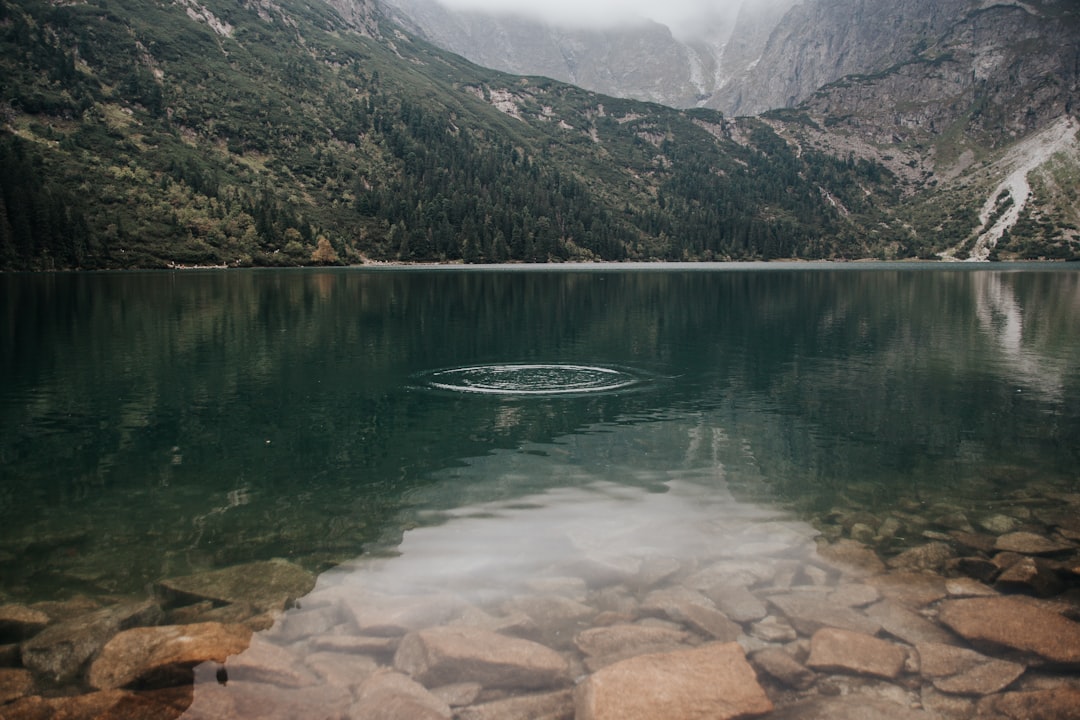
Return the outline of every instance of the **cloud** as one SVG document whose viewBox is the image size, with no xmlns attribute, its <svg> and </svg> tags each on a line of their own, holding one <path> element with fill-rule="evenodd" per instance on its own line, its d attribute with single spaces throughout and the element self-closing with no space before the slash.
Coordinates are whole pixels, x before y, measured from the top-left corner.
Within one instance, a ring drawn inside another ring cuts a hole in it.
<svg viewBox="0 0 1080 720">
<path fill-rule="evenodd" d="M 456 10 L 476 10 L 493 13 L 521 15 L 542 20 L 555 25 L 596 28 L 611 27 L 650 20 L 664 24 L 676 32 L 691 32 L 695 26 L 730 21 L 745 0 L 543 0 L 539 3 L 534 0 L 437 0 L 444 5 Z"/>
</svg>

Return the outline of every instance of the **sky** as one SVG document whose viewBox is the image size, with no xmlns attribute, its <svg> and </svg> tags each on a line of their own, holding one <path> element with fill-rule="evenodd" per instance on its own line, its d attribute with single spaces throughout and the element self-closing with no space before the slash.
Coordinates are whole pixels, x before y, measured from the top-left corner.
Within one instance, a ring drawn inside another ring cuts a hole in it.
<svg viewBox="0 0 1080 720">
<path fill-rule="evenodd" d="M 439 0 L 444 5 L 457 10 L 480 10 L 510 13 L 539 18 L 557 25 L 591 27 L 605 27 L 648 19 L 661 23 L 676 31 L 692 31 L 695 24 L 717 20 L 726 16 L 733 16 L 744 0 L 539 0 Z"/>
</svg>

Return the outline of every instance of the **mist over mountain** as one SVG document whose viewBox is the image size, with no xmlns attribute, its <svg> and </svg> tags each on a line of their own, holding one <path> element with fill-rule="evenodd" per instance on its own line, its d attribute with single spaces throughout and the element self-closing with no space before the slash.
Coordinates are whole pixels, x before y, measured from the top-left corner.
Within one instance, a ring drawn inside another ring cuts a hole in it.
<svg viewBox="0 0 1080 720">
<path fill-rule="evenodd" d="M 667 86 L 650 69 L 681 66 L 686 109 L 621 98 L 529 73 L 486 69 L 423 39 L 416 20 L 373 0 L 99 0 L 67 2 L 0 0 L 0 269 L 341 264 L 379 260 L 461 262 L 827 258 L 1080 258 L 1080 154 L 1075 113 L 1080 55 L 1077 7 L 1067 0 L 1021 3 L 903 0 L 890 6 L 847 0 L 745 5 L 739 14 L 714 14 L 693 33 L 637 17 L 610 27 L 551 28 L 533 44 L 574 60 L 577 73 L 634 81 L 659 97 Z M 736 117 L 704 106 L 737 86 L 747 91 L 728 98 L 734 108 L 774 108 L 756 117 Z M 489 34 L 530 27 L 535 19 L 491 20 Z"/>
</svg>

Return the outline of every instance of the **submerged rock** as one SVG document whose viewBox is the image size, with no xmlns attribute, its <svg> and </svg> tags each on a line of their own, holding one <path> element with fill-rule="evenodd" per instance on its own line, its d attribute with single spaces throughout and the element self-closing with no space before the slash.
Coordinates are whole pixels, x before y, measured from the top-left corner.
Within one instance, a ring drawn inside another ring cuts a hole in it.
<svg viewBox="0 0 1080 720">
<path fill-rule="evenodd" d="M 211 600 L 218 603 L 244 603 L 260 611 L 285 609 L 288 603 L 309 593 L 315 586 L 315 576 L 296 564 L 280 559 L 252 563 L 160 581 L 159 585 L 168 595 L 195 600 Z"/>
<path fill-rule="evenodd" d="M 674 646 L 684 644 L 690 639 L 689 634 L 683 631 L 664 628 L 625 624 L 606 627 L 592 628 L 579 633 L 575 638 L 575 643 L 581 652 L 590 657 L 617 656 L 627 657 L 632 654 L 643 654 L 661 649 L 670 650 Z"/>
<path fill-rule="evenodd" d="M 1028 532 L 1013 532 L 998 537 L 995 543 L 995 549 L 1001 551 L 1014 552 L 1026 555 L 1041 555 L 1058 553 L 1075 549 L 1073 545 L 1052 540 L 1041 535 Z"/>
<path fill-rule="evenodd" d="M 1041 558 L 1022 557 L 1001 572 L 996 579 L 995 586 L 1004 590 L 1021 591 L 1041 597 L 1048 597 L 1059 594 L 1065 587 L 1056 570 L 1049 562 Z"/>
<path fill-rule="evenodd" d="M 719 585 L 705 590 L 704 594 L 715 604 L 717 608 L 733 621 L 740 623 L 757 621 L 763 619 L 768 613 L 766 606 L 759 598 L 744 587 Z"/>
<path fill-rule="evenodd" d="M 18 642 L 33 636 L 45 628 L 50 621 L 50 617 L 44 612 L 19 604 L 0 605 L 0 643 L 9 642 Z"/>
<path fill-rule="evenodd" d="M 79 672 L 84 664 L 118 632 L 136 626 L 153 624 L 162 616 L 161 608 L 151 600 L 137 603 L 126 603 L 115 607 L 94 611 L 51 626 L 21 645 L 21 655 L 24 666 L 57 683 L 73 679 Z"/>
<path fill-rule="evenodd" d="M 986 642 L 1033 654 L 1049 662 L 1070 665 L 1080 665 L 1080 624 L 1069 620 L 1055 612 L 1038 607 L 1030 602 L 1007 597 L 948 600 L 941 604 L 939 615 L 940 620 L 961 636 L 972 642 Z"/>
<path fill-rule="evenodd" d="M 30 694 L 34 687 L 33 675 L 26 669 L 11 669 L 5 668 L 0 670 L 0 705 L 7 703 Z"/>
<path fill-rule="evenodd" d="M 1025 672 L 1025 666 L 1013 662 L 992 658 L 969 649 L 936 643 L 925 643 L 917 646 L 920 659 L 920 673 L 931 681 L 937 689 L 948 693 L 968 695 L 986 695 L 1000 691 L 1012 683 Z"/>
<path fill-rule="evenodd" d="M 883 699 L 861 698 L 855 701 L 848 697 L 811 698 L 780 709 L 770 716 L 769 720 L 938 720 L 938 716 Z"/>
<path fill-rule="evenodd" d="M 244 651 L 249 645 L 252 633 L 247 627 L 239 625 L 222 625 L 218 623 L 203 623 L 195 625 L 136 628 L 119 633 L 106 644 L 91 666 L 88 675 L 89 685 L 102 690 L 124 687 L 137 681 L 144 684 L 163 686 L 192 682 L 192 667 L 208 660 L 223 664 L 228 657 Z"/>
<path fill-rule="evenodd" d="M 911 548 L 890 559 L 887 564 L 891 568 L 902 570 L 927 570 L 938 571 L 942 569 L 948 561 L 954 557 L 955 553 L 951 546 L 943 542 L 932 542 L 927 544 Z"/>
<path fill-rule="evenodd" d="M 543 689 L 569 683 L 569 667 L 565 659 L 550 648 L 531 641 L 503 636 L 486 630 L 464 627 L 437 627 L 411 633 L 402 640 L 394 659 L 394 667 L 430 687 L 461 682 L 477 682 L 488 688 Z"/>
<path fill-rule="evenodd" d="M 575 694 L 576 720 L 651 720 L 657 718 L 668 720 L 728 720 L 762 715 L 771 711 L 774 707 L 758 683 L 753 669 L 746 660 L 742 650 L 736 643 L 714 643 L 696 649 L 640 656 L 617 663 L 595 673 L 579 686 Z"/>
<path fill-rule="evenodd" d="M 860 612 L 834 603 L 823 593 L 805 592 L 799 592 L 774 596 L 768 600 L 784 614 L 792 626 L 803 635 L 811 635 L 820 629 L 826 627 L 837 628 L 874 635 L 880 630 L 880 625 Z"/>
<path fill-rule="evenodd" d="M 981 710 L 985 709 L 981 716 L 991 717 L 995 716 L 1015 720 L 1077 720 L 1080 716 L 1080 689 L 1064 685 L 1051 689 L 1005 693 L 999 696 L 987 698 L 980 706 Z"/>
<path fill-rule="evenodd" d="M 816 670 L 851 673 L 893 679 L 899 676 L 904 667 L 907 655 L 902 648 L 892 643 L 866 634 L 831 628 L 823 628 L 812 636 L 810 654 L 806 666 Z"/>
<path fill-rule="evenodd" d="M 350 720 L 448 720 L 452 715 L 448 704 L 405 675 L 390 671 L 376 672 L 358 687 L 356 701 L 350 710 L 349 715 Z"/>
<path fill-rule="evenodd" d="M 761 671 L 772 677 L 784 685 L 797 689 L 804 690 L 810 687 L 816 679 L 816 674 L 797 661 L 791 654 L 781 648 L 771 647 L 754 652 L 751 656 L 752 664 Z"/>
<path fill-rule="evenodd" d="M 574 720 L 574 701 L 572 691 L 563 690 L 549 693 L 519 696 L 464 708 L 457 713 L 457 720 Z"/>
</svg>

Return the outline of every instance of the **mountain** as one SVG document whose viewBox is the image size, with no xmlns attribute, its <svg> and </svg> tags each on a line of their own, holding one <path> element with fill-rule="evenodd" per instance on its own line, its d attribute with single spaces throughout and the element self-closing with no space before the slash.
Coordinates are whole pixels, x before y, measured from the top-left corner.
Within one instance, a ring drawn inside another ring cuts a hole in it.
<svg viewBox="0 0 1080 720">
<path fill-rule="evenodd" d="M 645 29 L 621 26 L 571 34 L 535 20 L 448 11 L 435 0 L 391 0 L 397 17 L 407 15 L 417 31 L 438 43 L 497 67 L 512 65 L 517 72 L 549 72 L 616 95 L 654 99 L 679 107 L 703 106 L 722 110 L 727 115 L 760 115 L 798 151 L 811 146 L 837 157 L 850 156 L 885 165 L 895 175 L 902 198 L 894 211 L 915 238 L 907 245 L 920 254 L 960 258 L 1075 256 L 1080 212 L 1068 189 L 1078 175 L 1075 123 L 1080 67 L 1080 7 L 1070 0 L 816 0 L 743 3 L 737 16 L 727 26 L 702 23 L 693 42 L 650 28 L 651 50 L 637 52 Z M 621 75 L 567 71 L 578 57 L 621 68 Z M 694 56 L 689 47 L 706 49 Z"/>
<path fill-rule="evenodd" d="M 201 265 L 284 265 L 378 260 L 443 261 L 682 259 L 863 256 L 874 251 L 877 236 L 895 233 L 885 212 L 895 192 L 881 166 L 813 153 L 798 154 L 761 120 L 730 121 L 712 110 L 685 111 L 602 96 L 558 82 L 488 71 L 407 34 L 371 2 L 302 0 L 103 0 L 56 4 L 34 0 L 0 0 L 0 123 L 0 267 L 29 269 Z M 831 198 L 841 198 L 851 212 L 839 212 Z"/>
<path fill-rule="evenodd" d="M 871 74 L 846 77 L 818 89 L 800 107 L 735 119 L 706 108 L 681 109 L 606 96 L 553 80 L 485 69 L 417 37 L 374 0 L 99 0 L 83 1 L 0 0 L 0 269 L 333 264 L 374 260 L 435 261 L 702 260 L 706 259 L 977 257 L 1077 257 L 1075 82 L 1076 12 L 1068 1 L 977 8 L 904 60 Z M 953 103 L 939 102 L 938 86 L 958 89 Z M 1026 34 L 1019 40 L 1002 29 L 1018 22 Z M 749 70 L 773 61 L 762 55 Z M 935 86 L 935 73 L 950 72 Z"/>
</svg>

